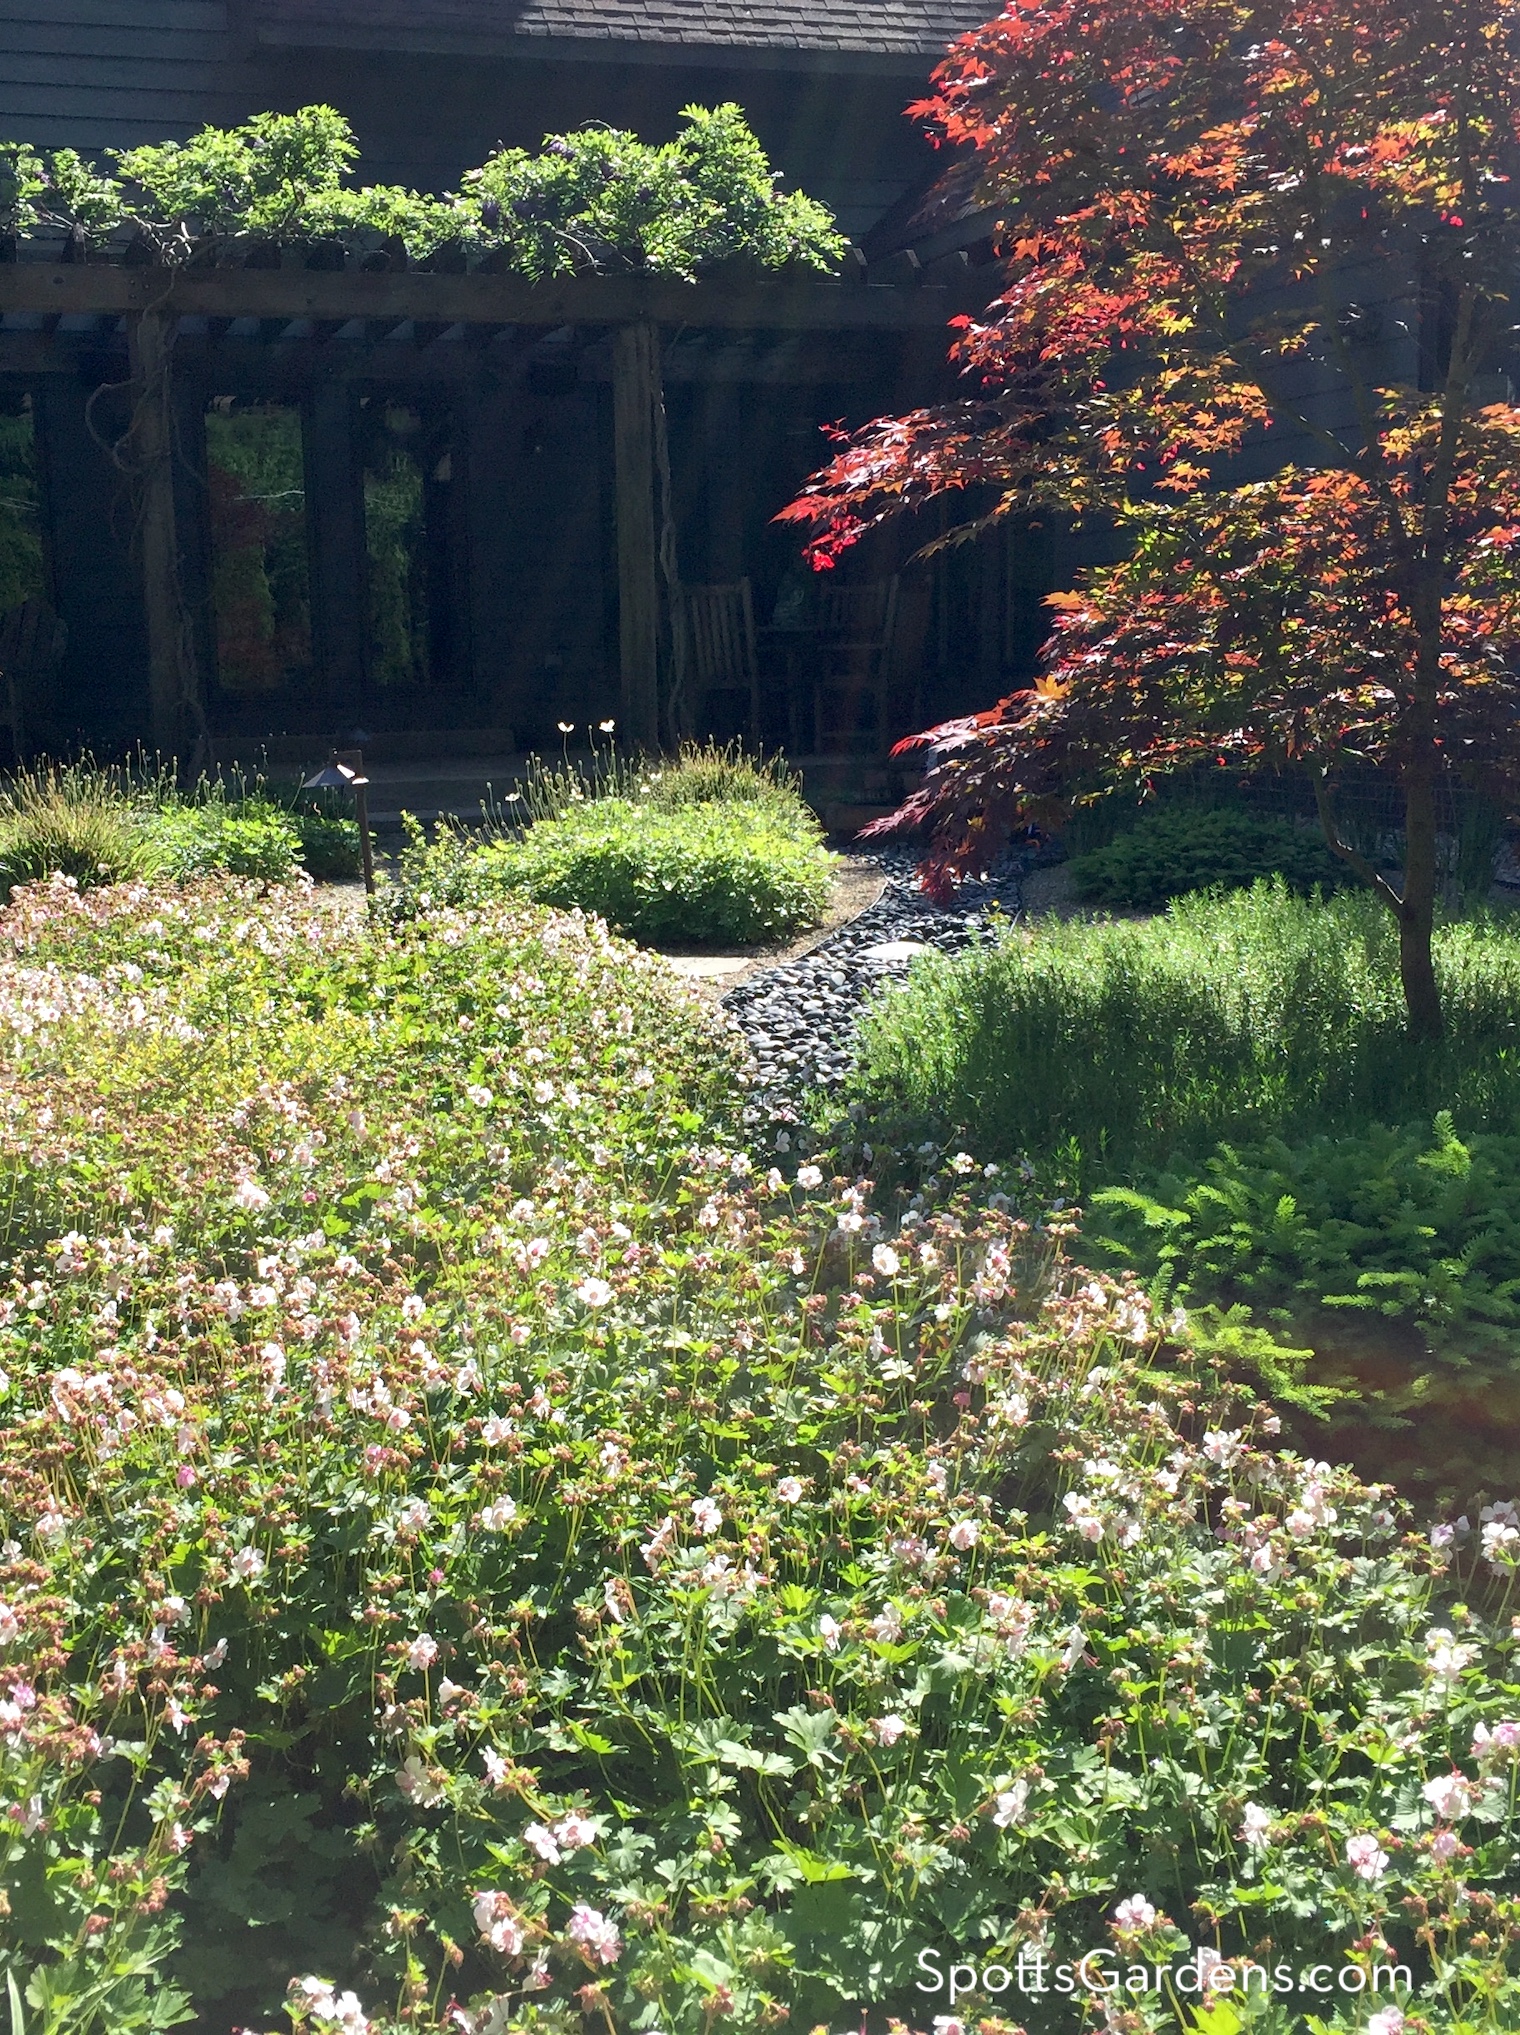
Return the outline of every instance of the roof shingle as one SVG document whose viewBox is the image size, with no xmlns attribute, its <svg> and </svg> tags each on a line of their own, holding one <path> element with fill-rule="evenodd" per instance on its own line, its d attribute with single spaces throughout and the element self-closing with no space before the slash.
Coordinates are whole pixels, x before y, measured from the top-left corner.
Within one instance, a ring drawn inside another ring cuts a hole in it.
<svg viewBox="0 0 1520 2035">
<path fill-rule="evenodd" d="M 986 18 L 996 0 L 253 0 L 246 10 L 260 42 L 412 50 L 430 46 L 500 52 L 511 42 L 614 42 L 693 49 L 829 52 L 862 57 L 934 58 L 957 35 Z"/>
</svg>

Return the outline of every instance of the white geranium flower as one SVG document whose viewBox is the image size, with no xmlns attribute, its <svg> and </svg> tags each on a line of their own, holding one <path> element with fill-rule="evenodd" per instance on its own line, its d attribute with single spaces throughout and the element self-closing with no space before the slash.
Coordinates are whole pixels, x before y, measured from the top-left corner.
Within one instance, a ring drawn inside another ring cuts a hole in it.
<svg viewBox="0 0 1520 2035">
<path fill-rule="evenodd" d="M 590 1960 L 606 1965 L 616 1962 L 622 1948 L 620 1935 L 615 1925 L 599 1911 L 584 1904 L 578 1904 L 572 1911 L 567 1926 L 567 1933 L 572 1940 L 581 1946 Z"/>
<path fill-rule="evenodd" d="M 418 1807 L 427 1808 L 437 1806 L 445 1800 L 445 1790 L 438 1780 L 427 1768 L 419 1755 L 414 1753 L 407 1756 L 396 1776 L 397 1786 L 404 1797 Z"/>
<path fill-rule="evenodd" d="M 1358 1878 L 1372 1885 L 1382 1879 L 1390 1862 L 1389 1855 L 1382 1849 L 1376 1837 L 1370 1834 L 1360 1834 L 1348 1840 L 1345 1848 L 1346 1860 Z"/>
<path fill-rule="evenodd" d="M 1269 1843 L 1269 1831 L 1272 1818 L 1269 1810 L 1258 1803 L 1247 1803 L 1244 1809 L 1241 1824 L 1237 1834 L 1238 1841 L 1253 1849 L 1265 1849 Z"/>
<path fill-rule="evenodd" d="M 996 1793 L 993 1799 L 992 1820 L 996 1828 L 1007 1829 L 1021 1819 L 1027 1805 L 1030 1789 L 1027 1779 L 1020 1778 L 1009 1787 Z"/>
<path fill-rule="evenodd" d="M 1438 1776 L 1425 1783 L 1422 1789 L 1423 1798 L 1443 1821 L 1454 1822 L 1460 1820 L 1471 1806 L 1474 1791 L 1467 1779 L 1456 1770 L 1446 1775 Z"/>
</svg>

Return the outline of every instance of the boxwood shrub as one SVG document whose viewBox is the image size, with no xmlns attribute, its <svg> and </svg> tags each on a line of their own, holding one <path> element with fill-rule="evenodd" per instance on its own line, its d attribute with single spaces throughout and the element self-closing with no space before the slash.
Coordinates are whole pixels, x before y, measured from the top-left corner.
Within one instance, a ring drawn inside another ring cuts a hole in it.
<svg viewBox="0 0 1520 2035">
<path fill-rule="evenodd" d="M 1263 877 L 1278 875 L 1295 891 L 1337 887 L 1347 880 L 1344 865 L 1331 855 L 1318 833 L 1276 818 L 1222 808 L 1162 811 L 1148 816 L 1103 848 L 1076 858 L 1071 866 L 1079 900 L 1121 908 L 1154 909 L 1174 898 L 1202 889 L 1244 887 Z"/>
</svg>

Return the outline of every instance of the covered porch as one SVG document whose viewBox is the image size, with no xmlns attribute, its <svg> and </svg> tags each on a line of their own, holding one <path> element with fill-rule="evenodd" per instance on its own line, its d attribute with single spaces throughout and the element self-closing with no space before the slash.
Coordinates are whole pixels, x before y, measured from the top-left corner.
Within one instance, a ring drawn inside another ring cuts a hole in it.
<svg viewBox="0 0 1520 2035">
<path fill-rule="evenodd" d="M 54 663 L 18 676 L 11 718 L 16 749 L 146 746 L 199 767 L 235 759 L 298 760 L 360 732 L 397 761 L 502 757 L 614 719 L 621 741 L 652 747 L 684 731 L 869 761 L 910 726 L 978 699 L 1034 646 L 1050 564 L 1039 533 L 923 564 L 906 543 L 854 561 L 855 594 L 829 621 L 791 535 L 770 520 L 826 449 L 819 426 L 935 399 L 946 387 L 946 321 L 986 293 L 960 256 L 926 273 L 907 260 L 838 281 L 577 277 L 535 285 L 499 272 L 328 265 L 341 251 L 283 249 L 277 266 L 162 269 L 95 263 L 0 263 L 0 397 L 31 443 L 37 594 L 66 625 Z M 742 606 L 749 641 L 704 648 L 689 620 L 701 589 L 724 589 L 734 636 Z"/>
</svg>

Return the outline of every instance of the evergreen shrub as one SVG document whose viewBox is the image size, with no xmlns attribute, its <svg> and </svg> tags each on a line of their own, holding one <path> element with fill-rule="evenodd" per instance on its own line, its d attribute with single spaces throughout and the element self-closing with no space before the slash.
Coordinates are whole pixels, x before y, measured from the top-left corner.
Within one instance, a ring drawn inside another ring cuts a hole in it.
<svg viewBox="0 0 1520 2035">
<path fill-rule="evenodd" d="M 1076 858 L 1071 865 L 1077 896 L 1082 902 L 1134 909 L 1156 909 L 1176 897 L 1207 889 L 1238 889 L 1277 875 L 1295 892 L 1337 888 L 1349 879 L 1344 864 L 1330 854 L 1318 832 L 1279 819 L 1221 807 L 1165 810 L 1146 817 L 1104 847 Z"/>
</svg>

